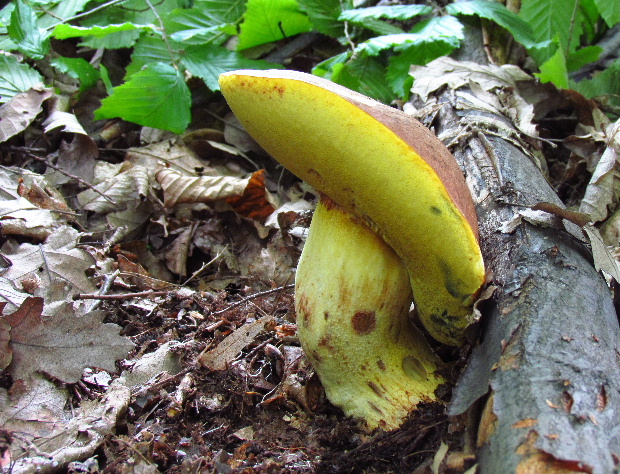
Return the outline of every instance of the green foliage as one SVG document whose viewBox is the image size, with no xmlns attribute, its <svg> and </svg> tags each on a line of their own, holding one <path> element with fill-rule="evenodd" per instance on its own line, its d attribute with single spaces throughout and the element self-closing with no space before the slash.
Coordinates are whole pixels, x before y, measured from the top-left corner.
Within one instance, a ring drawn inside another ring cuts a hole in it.
<svg viewBox="0 0 620 474">
<path fill-rule="evenodd" d="M 36 16 L 32 8 L 21 0 L 16 0 L 14 9 L 11 15 L 11 21 L 8 27 L 8 33 L 10 38 L 16 45 L 18 50 L 25 55 L 34 59 L 41 59 L 46 55 L 49 49 L 49 45 L 45 40 L 46 38 L 43 32 L 38 28 Z"/>
<path fill-rule="evenodd" d="M 82 58 L 74 58 L 58 57 L 50 63 L 61 72 L 67 74 L 71 77 L 78 80 L 80 84 L 79 92 L 83 92 L 95 86 L 100 77 L 99 71 L 92 66 L 89 62 Z"/>
<path fill-rule="evenodd" d="M 345 36 L 344 29 L 344 22 L 339 19 L 340 14 L 344 9 L 352 7 L 352 0 L 299 0 L 300 9 L 307 14 L 315 30 L 328 36 L 340 39 Z"/>
<path fill-rule="evenodd" d="M 570 74 L 585 65 L 596 61 L 603 49 L 593 44 L 609 28 L 620 22 L 620 0 L 523 0 L 520 17 L 532 27 L 534 43 L 522 42 L 534 60 L 538 63 L 540 71 L 537 75 L 542 82 L 552 82 L 557 86 L 563 88 L 574 87 L 572 88 L 587 90 L 590 96 L 620 94 L 620 82 L 612 83 L 600 79 L 579 87 L 575 82 L 570 80 Z M 593 92 L 594 84 L 605 88 Z"/>
<path fill-rule="evenodd" d="M 441 12 L 426 5 L 365 6 L 354 8 L 362 2 L 351 0 L 160 0 L 149 4 L 143 0 L 108 2 L 101 0 L 15 0 L 0 12 L 0 49 L 19 52 L 26 58 L 22 64 L 10 55 L 0 56 L 0 93 L 3 101 L 41 81 L 42 77 L 34 68 L 34 60 L 47 58 L 54 68 L 76 80 L 81 93 L 93 87 L 101 80 L 109 94 L 96 114 L 98 118 L 118 117 L 141 124 L 179 132 L 186 128 L 190 120 L 191 93 L 186 83 L 188 77 L 200 78 L 211 91 L 219 91 L 218 75 L 229 70 L 279 68 L 283 66 L 255 59 L 275 47 L 274 42 L 314 30 L 335 39 L 342 49 L 313 68 L 314 73 L 388 103 L 398 98 L 407 99 L 413 80 L 409 73 L 411 65 L 422 65 L 457 50 L 463 40 L 463 18 L 474 17 L 497 24 L 523 45 L 540 68 L 538 76 L 542 82 L 551 81 L 558 86 L 575 88 L 590 97 L 619 94 L 618 65 L 577 84 L 571 80 L 571 73 L 597 60 L 601 52 L 596 43 L 606 31 L 620 21 L 620 0 L 524 0 L 518 16 L 494 0 L 469 0 L 448 4 Z M 130 62 L 122 72 L 88 60 L 96 49 L 110 50 L 130 47 Z M 83 53 L 83 57 L 64 57 L 50 47 L 50 39 L 78 41 Z M 45 79 L 49 86 L 57 79 L 53 76 Z"/>
<path fill-rule="evenodd" d="M 182 73 L 169 64 L 158 63 L 150 65 L 132 75 L 130 79 L 122 85 L 115 88 L 111 96 L 103 100 L 102 105 L 95 113 L 95 120 L 119 117 L 150 127 L 166 129 L 176 133 L 182 133 L 188 125 L 191 118 L 190 113 L 191 95 Z"/>
<path fill-rule="evenodd" d="M 300 11 L 299 6 L 296 0 L 248 0 L 243 22 L 240 27 L 238 50 L 243 50 L 259 45 L 272 42 L 301 33 L 310 31 L 312 26 L 308 17 Z"/>
<path fill-rule="evenodd" d="M 17 94 L 28 90 L 43 80 L 42 76 L 35 70 L 22 63 L 19 63 L 14 56 L 8 56 L 0 54 L 0 103 L 4 103 Z"/>
<path fill-rule="evenodd" d="M 282 67 L 266 61 L 246 59 L 242 54 L 235 52 L 213 45 L 204 45 L 200 46 L 191 46 L 185 49 L 185 52 L 182 58 L 182 63 L 191 74 L 202 79 L 210 89 L 216 91 L 220 89 L 218 82 L 219 75 L 225 72 L 238 69 L 270 69 Z"/>
<path fill-rule="evenodd" d="M 340 14 L 339 19 L 354 22 L 361 23 L 370 18 L 376 19 L 385 18 L 396 20 L 407 20 L 417 16 L 431 13 L 431 7 L 424 5 L 396 5 L 394 6 L 381 6 L 353 9 L 344 11 Z"/>
</svg>

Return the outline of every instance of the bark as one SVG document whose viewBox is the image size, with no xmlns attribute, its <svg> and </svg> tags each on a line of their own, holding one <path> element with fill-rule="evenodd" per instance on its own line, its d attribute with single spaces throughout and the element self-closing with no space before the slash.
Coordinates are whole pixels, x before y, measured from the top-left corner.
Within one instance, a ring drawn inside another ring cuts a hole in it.
<svg viewBox="0 0 620 474">
<path fill-rule="evenodd" d="M 617 472 L 620 456 L 620 329 L 608 285 L 593 266 L 590 252 L 582 242 L 569 233 L 556 228 L 534 225 L 524 221 L 510 234 L 499 231 L 503 222 L 510 221 L 522 207 L 514 204 L 533 205 L 542 201 L 563 205 L 540 170 L 524 152 L 510 141 L 470 125 L 467 137 L 453 152 L 466 174 L 477 208 L 485 263 L 497 290 L 484 308 L 480 338 L 456 387 L 450 411 L 454 416 L 483 405 L 477 443 L 478 472 L 482 474 L 583 472 L 599 474 Z M 448 133 L 455 127 L 478 123 L 476 109 L 457 109 L 453 93 L 440 98 L 444 105 L 436 121 L 439 133 Z M 505 117 L 495 115 L 494 119 L 506 121 Z"/>
</svg>

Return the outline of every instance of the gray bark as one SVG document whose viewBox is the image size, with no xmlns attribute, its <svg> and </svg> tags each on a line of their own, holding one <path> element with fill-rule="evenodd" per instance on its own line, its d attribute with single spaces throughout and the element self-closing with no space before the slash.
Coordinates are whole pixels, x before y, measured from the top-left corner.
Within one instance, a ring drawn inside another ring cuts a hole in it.
<svg viewBox="0 0 620 474">
<path fill-rule="evenodd" d="M 461 414 L 481 403 L 486 404 L 478 435 L 478 473 L 485 474 L 568 472 L 559 469 L 598 474 L 617 473 L 620 456 L 620 328 L 608 285 L 593 266 L 590 252 L 578 238 L 557 228 L 534 225 L 524 221 L 511 233 L 500 233 L 501 222 L 510 221 L 521 208 L 514 204 L 531 205 L 544 201 L 561 205 L 560 200 L 541 172 L 528 156 L 509 141 L 484 131 L 476 132 L 474 128 L 453 152 L 466 174 L 477 208 L 485 264 L 497 289 L 484 310 L 480 338 L 456 387 L 450 410 L 452 415 Z M 440 133 L 476 121 L 475 110 L 457 110 L 447 93 L 442 99 L 445 105 L 437 120 Z"/>
</svg>

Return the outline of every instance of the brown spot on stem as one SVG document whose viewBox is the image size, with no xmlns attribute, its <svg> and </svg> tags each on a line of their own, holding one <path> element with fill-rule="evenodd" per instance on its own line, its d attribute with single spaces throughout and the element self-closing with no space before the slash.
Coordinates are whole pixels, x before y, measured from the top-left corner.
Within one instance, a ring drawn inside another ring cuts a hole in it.
<svg viewBox="0 0 620 474">
<path fill-rule="evenodd" d="M 382 395 L 380 388 L 374 383 L 374 382 L 371 381 L 367 382 L 367 384 L 373 391 L 377 396 L 381 397 Z"/>
<path fill-rule="evenodd" d="M 384 371 L 386 370 L 386 366 L 384 362 L 382 360 L 378 360 L 377 362 L 377 366 L 378 366 L 380 370 Z"/>
<path fill-rule="evenodd" d="M 366 335 L 370 334 L 375 330 L 376 326 L 376 316 L 374 311 L 359 311 L 354 314 L 351 321 L 354 331 L 359 335 Z"/>
<path fill-rule="evenodd" d="M 334 349 L 332 345 L 331 344 L 331 335 L 329 334 L 324 335 L 319 341 L 319 346 L 325 347 L 331 350 L 333 350 Z"/>
</svg>

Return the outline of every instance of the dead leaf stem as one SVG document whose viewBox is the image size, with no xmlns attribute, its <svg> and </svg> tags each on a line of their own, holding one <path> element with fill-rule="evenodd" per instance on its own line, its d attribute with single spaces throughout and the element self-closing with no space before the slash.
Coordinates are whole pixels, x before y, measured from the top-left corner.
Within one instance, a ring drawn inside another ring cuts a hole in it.
<svg viewBox="0 0 620 474">
<path fill-rule="evenodd" d="M 107 300 L 120 300 L 139 297 L 160 296 L 164 296 L 169 293 L 166 291 L 155 291 L 149 290 L 141 292 L 133 293 L 129 293 L 112 295 L 98 294 L 76 294 L 73 296 L 73 300 L 84 300 L 88 299 Z"/>
</svg>

